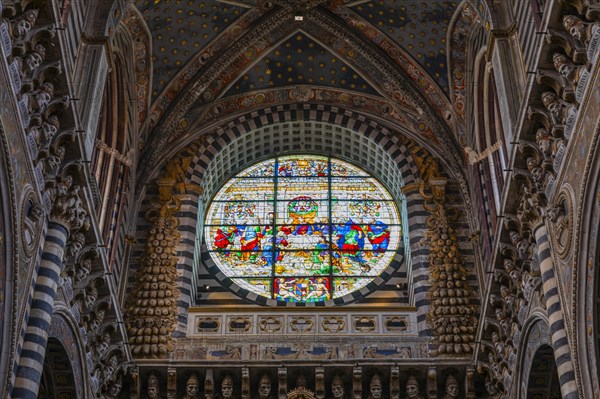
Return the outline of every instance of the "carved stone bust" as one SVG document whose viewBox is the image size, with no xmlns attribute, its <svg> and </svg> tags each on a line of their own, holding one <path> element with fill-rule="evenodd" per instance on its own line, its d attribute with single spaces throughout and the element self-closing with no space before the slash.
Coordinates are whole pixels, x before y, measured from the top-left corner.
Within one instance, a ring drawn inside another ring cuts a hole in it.
<svg viewBox="0 0 600 399">
<path fill-rule="evenodd" d="M 446 380 L 445 387 L 445 392 L 443 398 L 444 399 L 451 399 L 458 398 L 459 392 L 460 391 L 458 382 L 454 376 L 453 375 L 449 375 Z"/>
<path fill-rule="evenodd" d="M 414 399 L 423 399 L 423 397 L 420 393 L 420 389 L 419 384 L 415 376 L 410 376 L 406 384 L 406 390 L 407 398 Z"/>
<path fill-rule="evenodd" d="M 258 391 L 258 398 L 261 399 L 270 399 L 272 398 L 271 393 L 271 382 L 270 378 L 267 374 L 263 374 L 261 377 L 259 384 Z"/>
<path fill-rule="evenodd" d="M 333 380 L 331 386 L 331 397 L 334 399 L 339 399 L 344 398 L 344 384 L 340 376 L 336 375 Z"/>
<path fill-rule="evenodd" d="M 371 399 L 381 399 L 382 397 L 382 384 L 381 377 L 377 374 L 376 374 L 371 378 L 370 385 L 370 390 L 368 398 Z"/>
<path fill-rule="evenodd" d="M 121 393 L 122 385 L 122 378 L 120 374 L 116 379 L 109 387 L 105 395 L 105 398 L 110 399 L 114 398 L 118 398 L 120 391 Z"/>
<path fill-rule="evenodd" d="M 147 395 L 148 399 L 158 399 L 160 394 L 160 388 L 158 379 L 157 375 L 153 374 L 150 374 L 148 378 Z"/>
<path fill-rule="evenodd" d="M 182 398 L 183 399 L 200 399 L 200 392 L 199 394 L 200 389 L 199 380 L 196 374 L 191 374 L 186 383 L 185 392 L 185 393 Z"/>
<path fill-rule="evenodd" d="M 234 397 L 233 393 L 234 389 L 234 384 L 233 379 L 230 375 L 226 375 L 223 379 L 221 383 L 221 391 L 220 398 L 225 399 L 233 399 Z"/>
</svg>

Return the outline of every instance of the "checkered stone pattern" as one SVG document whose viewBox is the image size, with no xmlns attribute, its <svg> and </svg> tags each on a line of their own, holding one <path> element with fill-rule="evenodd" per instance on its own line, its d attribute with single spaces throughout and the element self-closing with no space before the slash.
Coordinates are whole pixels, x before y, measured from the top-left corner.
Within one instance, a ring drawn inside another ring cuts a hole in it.
<svg viewBox="0 0 600 399">
<path fill-rule="evenodd" d="M 203 200 L 207 203 L 225 180 L 246 165 L 283 152 L 301 152 L 324 153 L 352 160 L 364 167 L 384 182 L 396 198 L 400 198 L 404 179 L 408 185 L 415 182 L 418 171 L 407 151 L 392 132 L 359 114 L 321 105 L 304 104 L 275 107 L 243 116 L 236 121 L 218 129 L 204 142 L 204 150 L 193 160 L 189 178 L 191 182 L 204 188 Z M 363 289 L 332 301 L 313 304 L 294 304 L 278 303 L 274 300 L 260 297 L 231 283 L 215 266 L 204 248 L 202 260 L 197 266 L 198 286 L 203 287 L 208 286 L 210 292 L 233 291 L 237 296 L 252 302 L 277 306 L 324 306 L 330 304 L 346 304 L 365 299 L 366 295 L 379 287 L 379 290 L 397 290 L 396 284 L 406 281 L 407 273 L 403 255 L 397 254 L 392 264 L 381 275 Z M 209 304 L 214 306 L 232 303 L 233 300 L 202 300 L 202 304 Z M 400 303 L 409 304 L 409 297 L 401 298 Z M 403 215 L 403 222 L 405 230 L 409 219 Z M 299 117 L 305 119 L 297 121 Z"/>
<path fill-rule="evenodd" d="M 193 301 L 196 285 L 193 270 L 193 264 L 195 255 L 196 239 L 196 234 L 198 218 L 198 198 L 194 195 L 187 195 L 181 199 L 181 208 L 177 214 L 180 223 L 178 230 L 181 235 L 177 249 L 179 260 L 177 265 L 178 283 L 180 294 L 177 302 L 178 312 L 178 324 L 177 328 L 178 334 L 184 332 L 187 327 L 187 309 Z"/>
<path fill-rule="evenodd" d="M 179 230 L 182 235 L 178 268 L 181 296 L 178 301 L 179 319 L 177 334 L 184 334 L 187 318 L 187 309 L 199 294 L 198 304 L 210 306 L 229 305 L 242 305 L 246 302 L 284 306 L 288 305 L 250 293 L 234 284 L 218 270 L 206 252 L 205 246 L 200 247 L 196 233 L 204 215 L 199 213 L 199 207 L 207 204 L 223 183 L 231 176 L 248 165 L 282 153 L 316 153 L 342 158 L 359 165 L 382 181 L 397 200 L 403 198 L 407 208 L 402 211 L 403 231 L 410 230 L 404 247 L 410 247 L 405 256 L 398 253 L 390 267 L 366 287 L 343 298 L 312 304 L 297 304 L 293 306 L 324 306 L 330 304 L 345 304 L 368 299 L 366 295 L 376 289 L 380 291 L 397 291 L 396 284 L 413 281 L 412 297 L 397 298 L 389 304 L 416 305 L 420 316 L 419 329 L 425 335 L 429 334 L 425 320 L 428 302 L 426 294 L 429 287 L 427 250 L 419 244 L 424 235 L 426 212 L 423 207 L 423 200 L 417 192 L 402 194 L 402 186 L 419 183 L 419 172 L 409 152 L 402 144 L 398 134 L 358 113 L 330 106 L 310 104 L 294 104 L 276 106 L 244 115 L 203 135 L 194 154 L 186 179 L 190 184 L 204 188 L 202 197 L 187 196 L 182 201 Z M 149 201 L 156 196 L 156 188 L 148 186 L 139 214 L 136 235 L 139 244 L 144 242 L 149 226 L 144 217 Z M 134 250 L 130 276 L 134 276 L 137 265 L 144 253 L 144 246 L 138 244 Z M 412 270 L 407 270 L 407 259 L 411 259 Z"/>
<path fill-rule="evenodd" d="M 545 299 L 550 329 L 551 340 L 554 352 L 561 392 L 563 398 L 573 399 L 578 398 L 578 394 L 573 361 L 568 341 L 563 313 L 554 269 L 551 254 L 551 250 L 546 226 L 542 223 L 535 231 L 535 235 L 540 271 L 542 278 L 542 288 Z"/>
</svg>

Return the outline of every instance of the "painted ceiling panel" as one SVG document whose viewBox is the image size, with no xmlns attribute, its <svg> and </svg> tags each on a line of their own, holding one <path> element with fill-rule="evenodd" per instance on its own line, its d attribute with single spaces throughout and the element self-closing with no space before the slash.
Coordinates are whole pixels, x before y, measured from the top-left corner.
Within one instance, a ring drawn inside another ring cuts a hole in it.
<svg viewBox="0 0 600 399">
<path fill-rule="evenodd" d="M 318 43 L 313 40 L 304 33 L 298 32 L 283 42 L 238 79 L 224 97 L 236 95 L 244 92 L 291 85 L 310 84 L 347 89 L 373 95 L 379 95 L 377 91 L 353 69 Z"/>
<path fill-rule="evenodd" d="M 387 35 L 410 53 L 430 74 L 437 82 L 447 95 L 448 93 L 448 83 L 446 53 L 446 37 L 447 29 L 453 14 L 457 7 L 457 1 L 407 0 L 376 0 L 356 5 L 352 9 L 359 15 Z"/>
<path fill-rule="evenodd" d="M 248 9 L 217 1 L 177 0 L 137 0 L 137 6 L 144 18 L 153 37 L 153 76 L 152 99 L 156 98 L 163 88 L 192 57 Z"/>
</svg>

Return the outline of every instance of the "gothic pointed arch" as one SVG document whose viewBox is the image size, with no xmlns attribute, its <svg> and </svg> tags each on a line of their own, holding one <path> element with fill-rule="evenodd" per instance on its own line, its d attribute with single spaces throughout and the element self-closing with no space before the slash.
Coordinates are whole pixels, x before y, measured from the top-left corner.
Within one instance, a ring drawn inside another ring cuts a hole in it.
<svg viewBox="0 0 600 399">
<path fill-rule="evenodd" d="M 313 8 L 310 19 L 315 21 L 303 28 L 320 42 L 324 43 L 342 59 L 351 65 L 361 65 L 356 67 L 363 76 L 369 76 L 372 82 L 380 88 L 381 93 L 393 101 L 406 102 L 413 107 L 423 119 L 422 123 L 435 135 L 440 143 L 439 155 L 448 157 L 448 162 L 454 165 L 457 161 L 454 149 L 456 145 L 449 131 L 448 122 L 444 118 L 452 119 L 452 112 L 443 114 L 448 101 L 439 95 L 436 100 L 426 98 L 434 89 L 423 93 L 418 85 L 388 56 L 383 56 L 344 24 L 323 12 Z M 188 111 L 191 107 L 197 108 L 208 102 L 216 100 L 232 84 L 231 79 L 240 72 L 245 70 L 263 54 L 267 54 L 273 45 L 297 30 L 294 24 L 284 24 L 291 16 L 280 10 L 266 16 L 261 24 L 250 32 L 242 36 L 223 56 L 224 60 L 207 64 L 199 78 L 184 88 L 186 92 L 179 95 L 179 105 L 172 106 L 171 110 L 154 129 L 152 144 L 144 163 L 148 165 L 155 165 L 154 160 L 169 142 L 177 142 L 182 133 L 190 130 L 193 120 L 189 118 Z M 395 49 L 390 53 L 401 59 L 396 62 L 411 62 Z M 259 37 L 269 39 L 266 43 L 261 43 L 260 47 L 249 47 Z M 337 44 L 334 39 L 340 31 L 344 37 L 346 45 Z M 140 172 L 144 176 L 148 176 L 149 166 Z M 421 77 L 418 67 L 413 67 L 413 73 Z M 356 48 L 362 48 L 359 53 Z"/>
</svg>

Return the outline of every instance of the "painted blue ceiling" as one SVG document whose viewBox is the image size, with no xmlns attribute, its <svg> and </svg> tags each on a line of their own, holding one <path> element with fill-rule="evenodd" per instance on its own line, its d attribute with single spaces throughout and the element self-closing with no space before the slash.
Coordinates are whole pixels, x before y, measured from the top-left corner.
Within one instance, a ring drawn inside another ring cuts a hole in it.
<svg viewBox="0 0 600 399">
<path fill-rule="evenodd" d="M 138 0 L 137 5 L 145 20 L 153 37 L 153 52 L 152 56 L 153 66 L 153 75 L 152 98 L 155 99 L 165 86 L 192 57 L 209 43 L 248 9 L 217 1 L 177 0 Z"/>
<path fill-rule="evenodd" d="M 166 86 L 191 59 L 255 4 L 250 1 L 233 2 L 221 0 L 136 0 L 136 4 L 148 26 L 153 38 L 152 45 L 153 75 L 152 96 L 153 102 Z M 457 1 L 437 0 L 376 0 L 363 2 L 349 2 L 351 10 L 370 23 L 408 52 L 432 77 L 448 95 L 448 86 L 446 47 L 447 28 L 457 5 Z M 357 73 L 320 45 L 304 34 L 298 34 L 291 37 L 237 79 L 227 95 L 236 94 L 245 91 L 292 84 L 318 84 L 372 94 L 376 94 L 375 90 Z"/>
<path fill-rule="evenodd" d="M 374 95 L 378 95 L 377 91 L 354 70 L 322 46 L 303 33 L 299 32 L 287 39 L 256 64 L 236 81 L 225 96 L 236 95 L 244 92 L 282 86 L 306 84 L 319 85 L 356 91 Z"/>
<path fill-rule="evenodd" d="M 378 0 L 356 5 L 350 8 L 409 52 L 419 63 L 437 82 L 448 95 L 448 76 L 446 56 L 446 43 L 447 29 L 457 6 L 457 1 L 413 0 Z"/>
</svg>

